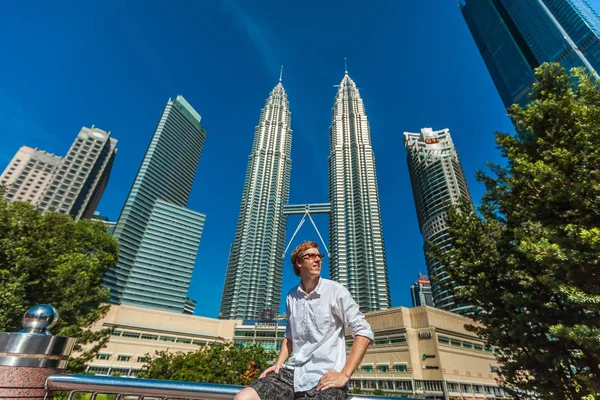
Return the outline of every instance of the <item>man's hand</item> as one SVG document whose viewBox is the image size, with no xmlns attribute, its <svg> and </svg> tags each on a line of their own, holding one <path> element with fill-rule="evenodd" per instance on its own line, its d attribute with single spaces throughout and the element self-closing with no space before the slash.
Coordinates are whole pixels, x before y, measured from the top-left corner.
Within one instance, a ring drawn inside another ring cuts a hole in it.
<svg viewBox="0 0 600 400">
<path fill-rule="evenodd" d="M 280 367 L 280 365 L 279 364 L 275 364 L 271 366 L 261 373 L 260 378 L 263 378 L 267 375 L 272 372 L 279 373 Z"/>
<path fill-rule="evenodd" d="M 319 391 L 326 390 L 332 388 L 343 388 L 349 380 L 347 376 L 340 372 L 334 371 L 330 371 L 325 373 L 319 381 L 316 390 Z"/>
</svg>

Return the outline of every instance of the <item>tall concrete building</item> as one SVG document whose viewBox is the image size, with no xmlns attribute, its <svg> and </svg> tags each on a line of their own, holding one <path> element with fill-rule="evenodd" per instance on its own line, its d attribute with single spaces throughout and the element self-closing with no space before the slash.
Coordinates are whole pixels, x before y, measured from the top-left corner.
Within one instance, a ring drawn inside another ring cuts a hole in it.
<svg viewBox="0 0 600 400">
<path fill-rule="evenodd" d="M 332 113 L 332 124 L 330 128 L 329 187 L 329 199 L 331 206 L 329 222 L 329 233 L 331 254 L 330 267 L 330 278 L 346 286 L 358 304 L 362 312 L 372 311 L 389 308 L 391 304 L 376 174 L 374 153 L 371 146 L 370 129 L 363 102 L 357 87 L 346 71 L 338 89 Z"/>
<path fill-rule="evenodd" d="M 69 214 L 76 220 L 83 218 L 91 218 L 107 185 L 117 151 L 116 147 L 117 141 L 106 132 L 93 126 L 90 128 L 82 127 L 79 133 L 39 202 L 38 207 L 44 211 L 54 211 Z"/>
<path fill-rule="evenodd" d="M 286 218 L 283 213 L 284 206 L 288 203 L 290 186 L 292 130 L 288 99 L 280 78 L 279 82 L 271 92 L 260 115 L 259 123 L 255 128 L 255 134 L 246 174 L 235 238 L 231 246 L 219 317 L 225 319 L 256 319 L 265 308 L 279 310 L 281 293 L 286 226 Z"/>
<path fill-rule="evenodd" d="M 528 94 L 535 79 L 533 70 L 544 62 L 559 62 L 568 69 L 573 67 L 582 66 L 597 74 L 600 69 L 600 17 L 597 9 L 592 9 L 592 0 L 460 0 L 460 6 L 462 13 L 504 104 L 506 108 L 514 103 L 525 104 L 528 100 Z"/>
<path fill-rule="evenodd" d="M 426 306 L 434 306 L 433 299 L 432 291 L 431 282 L 428 277 L 421 274 L 419 274 L 419 278 L 410 288 L 413 307 Z"/>
<path fill-rule="evenodd" d="M 434 131 L 430 128 L 423 128 L 420 133 L 404 132 L 404 144 L 407 151 L 407 158 L 409 171 L 420 230 L 425 242 L 431 242 L 442 248 L 448 248 L 449 244 L 448 227 L 446 221 L 446 209 L 448 204 L 459 204 L 461 197 L 471 202 L 471 198 L 460 160 L 448 129 Z M 451 292 L 434 281 L 432 285 L 434 302 L 435 306 L 442 309 L 463 314 L 468 313 L 471 309 L 468 305 L 456 304 Z M 439 282 L 448 283 L 450 279 L 445 270 L 444 266 L 426 256 L 426 262 L 429 275 Z"/>
<path fill-rule="evenodd" d="M 201 117 L 181 95 L 169 100 L 162 114 L 115 228 L 114 236 L 120 244 L 118 265 L 106 272 L 102 284 L 110 289 L 110 303 L 115 304 L 128 304 L 183 313 L 186 305 L 187 294 L 205 219 L 204 215 L 185 208 L 187 203 L 207 133 L 200 122 Z"/>
<path fill-rule="evenodd" d="M 23 201 L 37 206 L 39 202 L 62 163 L 62 157 L 33 148 L 26 146 L 22 146 L 0 176 L 0 185 L 6 186 L 5 198 L 9 201 Z"/>
</svg>

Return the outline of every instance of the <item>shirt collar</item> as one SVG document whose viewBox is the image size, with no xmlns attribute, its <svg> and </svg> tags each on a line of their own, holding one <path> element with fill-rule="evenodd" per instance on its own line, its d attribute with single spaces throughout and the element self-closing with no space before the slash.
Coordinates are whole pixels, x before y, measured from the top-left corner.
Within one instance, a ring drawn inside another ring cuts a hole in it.
<svg viewBox="0 0 600 400">
<path fill-rule="evenodd" d="M 320 296 L 322 292 L 323 286 L 323 279 L 325 278 L 319 277 L 319 281 L 317 285 L 313 291 L 309 294 L 306 293 L 302 286 L 302 283 L 299 284 L 297 290 L 299 294 L 303 297 L 307 297 L 313 295 L 313 293 Z"/>
</svg>

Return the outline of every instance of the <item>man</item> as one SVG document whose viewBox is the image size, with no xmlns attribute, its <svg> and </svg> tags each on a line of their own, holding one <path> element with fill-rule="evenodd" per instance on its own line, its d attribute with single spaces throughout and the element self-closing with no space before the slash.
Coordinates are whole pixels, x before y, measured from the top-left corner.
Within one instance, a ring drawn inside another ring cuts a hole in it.
<svg viewBox="0 0 600 400">
<path fill-rule="evenodd" d="M 301 278 L 300 284 L 289 292 L 286 299 L 287 327 L 281 350 L 275 364 L 264 371 L 258 380 L 238 393 L 235 400 L 297 400 L 305 397 L 317 400 L 343 400 L 346 396 L 346 386 L 353 372 L 357 369 L 374 337 L 369 325 L 347 289 L 340 284 L 320 277 L 323 255 L 319 251 L 317 242 L 303 242 L 292 252 L 291 259 L 295 274 Z M 349 356 L 346 361 L 344 325 L 348 327 L 355 339 Z M 282 364 L 292 355 L 286 366 Z"/>
</svg>

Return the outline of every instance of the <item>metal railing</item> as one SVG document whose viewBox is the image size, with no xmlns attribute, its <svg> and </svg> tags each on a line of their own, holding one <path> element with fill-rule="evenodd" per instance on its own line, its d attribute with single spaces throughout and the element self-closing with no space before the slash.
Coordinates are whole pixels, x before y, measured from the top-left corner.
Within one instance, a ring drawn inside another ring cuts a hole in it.
<svg viewBox="0 0 600 400">
<path fill-rule="evenodd" d="M 86 375 L 56 374 L 48 378 L 46 382 L 46 388 L 50 396 L 54 396 L 59 391 L 69 392 L 68 399 L 72 400 L 76 393 L 92 393 L 91 400 L 95 399 L 98 394 L 105 394 L 116 395 L 118 399 L 130 398 L 145 399 L 151 398 L 166 399 L 184 399 L 231 400 L 243 387 L 239 386 L 189 382 L 146 379 L 139 379 Z"/>
<path fill-rule="evenodd" d="M 73 400 L 77 393 L 91 394 L 90 400 L 95 400 L 99 394 L 106 395 L 116 395 L 115 400 L 144 399 L 156 399 L 217 400 L 231 400 L 244 387 L 231 385 L 145 379 L 139 379 L 86 375 L 56 374 L 47 379 L 45 386 L 51 399 L 57 392 L 68 392 L 68 400 Z M 350 394 L 346 400 L 381 400 L 381 397 L 376 396 L 356 395 Z M 395 400 L 387 396 L 385 400 Z"/>
</svg>

